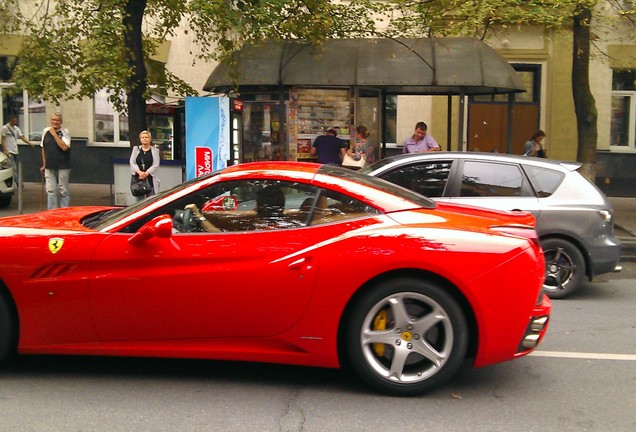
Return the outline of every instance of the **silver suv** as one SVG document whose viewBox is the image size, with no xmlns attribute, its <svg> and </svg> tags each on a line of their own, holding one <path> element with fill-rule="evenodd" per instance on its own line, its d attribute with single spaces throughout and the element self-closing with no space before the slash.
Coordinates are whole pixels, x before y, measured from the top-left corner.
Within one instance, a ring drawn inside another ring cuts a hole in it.
<svg viewBox="0 0 636 432">
<path fill-rule="evenodd" d="M 502 210 L 526 210 L 533 213 L 537 221 L 536 228 L 539 235 L 547 266 L 544 288 L 549 297 L 556 299 L 566 297 L 578 289 L 586 277 L 590 280 L 596 275 L 620 270 L 620 240 L 614 236 L 613 210 L 605 195 L 577 171 L 582 164 L 494 153 L 458 152 L 433 152 L 429 153 L 398 155 L 386 158 L 365 167 L 359 171 L 395 183 L 439 201 L 446 201 Z"/>
<path fill-rule="evenodd" d="M 0 152 L 0 208 L 4 208 L 9 206 L 13 195 L 16 189 L 15 183 L 13 179 L 14 173 L 13 167 L 11 161 L 4 153 Z"/>
</svg>

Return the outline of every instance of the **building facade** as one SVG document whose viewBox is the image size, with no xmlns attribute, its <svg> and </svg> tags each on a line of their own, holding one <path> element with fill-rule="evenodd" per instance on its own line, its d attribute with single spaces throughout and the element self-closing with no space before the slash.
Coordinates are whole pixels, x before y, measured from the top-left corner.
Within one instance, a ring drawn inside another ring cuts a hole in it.
<svg viewBox="0 0 636 432">
<path fill-rule="evenodd" d="M 331 116 L 336 114 L 343 137 L 351 136 L 351 130 L 357 123 L 376 122 L 371 139 L 378 143 L 379 156 L 399 152 L 401 142 L 411 134 L 417 121 L 426 121 L 429 131 L 445 149 L 491 151 L 519 153 L 524 143 L 536 129 L 545 130 L 549 158 L 574 161 L 577 153 L 577 133 L 571 82 L 572 54 L 572 35 L 566 31 L 547 30 L 539 27 L 525 26 L 517 28 L 494 28 L 487 40 L 519 73 L 527 91 L 516 95 L 510 105 L 507 95 L 465 96 L 463 102 L 466 106 L 463 119 L 456 118 L 460 110 L 459 96 L 392 95 L 381 101 L 342 89 L 331 89 L 328 99 L 333 99 Z M 39 140 L 52 112 L 62 111 L 65 125 L 73 137 L 72 181 L 79 183 L 107 183 L 112 180 L 112 161 L 128 158 L 130 144 L 126 116 L 116 112 L 107 100 L 108 94 L 99 91 L 92 99 L 62 101 L 58 107 L 34 98 L 24 91 L 12 92 L 11 71 L 19 53 L 20 35 L 0 35 L 0 99 L 3 108 L 0 119 L 5 124 L 9 112 L 18 114 L 20 127 L 34 142 Z M 597 49 L 591 59 L 590 81 L 598 112 L 597 183 L 609 196 L 636 196 L 636 45 L 636 29 L 627 20 L 614 20 L 609 32 L 596 32 L 602 37 L 594 43 Z M 148 105 L 148 124 L 164 159 L 180 160 L 183 156 L 183 108 L 177 95 L 157 95 Z M 163 43 L 154 59 L 205 95 L 202 89 L 215 64 L 199 62 L 194 65 L 190 47 L 196 44 L 191 34 L 178 30 L 171 39 Z M 246 98 L 243 114 L 243 136 L 269 137 L 270 141 L 280 133 L 278 114 L 289 115 L 290 99 L 282 100 L 276 95 L 263 95 Z M 42 161 L 39 152 L 24 145 L 22 149 L 25 181 L 40 181 L 39 165 Z M 270 146 L 255 147 L 245 139 L 242 154 L 245 161 L 282 157 Z M 295 113 L 309 121 L 318 117 L 326 127 L 334 118 L 320 118 L 323 109 Z M 294 94 L 302 98 L 325 97 L 320 91 L 299 87 Z M 366 103 L 374 104 L 363 117 L 357 116 L 357 108 Z M 307 137 L 300 133 L 296 138 L 301 150 L 306 147 Z M 615 10 L 599 9 L 599 17 L 612 17 Z M 284 158 L 299 158 L 298 154 L 285 154 Z M 457 127 L 460 120 L 467 126 L 463 129 Z M 281 103 L 285 105 L 284 111 L 276 105 Z M 599 19 L 598 25 L 608 26 Z M 96 171 L 95 166 L 105 167 Z"/>
</svg>

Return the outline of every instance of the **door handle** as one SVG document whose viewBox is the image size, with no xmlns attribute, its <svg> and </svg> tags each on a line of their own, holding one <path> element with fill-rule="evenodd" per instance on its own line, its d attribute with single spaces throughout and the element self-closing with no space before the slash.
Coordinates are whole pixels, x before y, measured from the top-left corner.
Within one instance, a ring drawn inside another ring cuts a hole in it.
<svg viewBox="0 0 636 432">
<path fill-rule="evenodd" d="M 293 270 L 301 269 L 308 261 L 309 260 L 305 257 L 302 257 L 290 263 L 288 266 L 289 269 L 295 269 Z"/>
</svg>

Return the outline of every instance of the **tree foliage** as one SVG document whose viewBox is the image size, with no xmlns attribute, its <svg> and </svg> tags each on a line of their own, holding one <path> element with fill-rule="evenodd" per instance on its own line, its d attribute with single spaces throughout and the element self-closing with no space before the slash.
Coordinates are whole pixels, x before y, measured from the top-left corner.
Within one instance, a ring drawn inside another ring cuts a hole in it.
<svg viewBox="0 0 636 432">
<path fill-rule="evenodd" d="M 367 35 L 374 24 L 367 14 L 375 8 L 370 1 L 355 1 L 347 6 L 319 0 L 232 0 L 83 0 L 33 1 L 3 0 L 0 7 L 0 22 L 20 23 L 12 27 L 6 26 L 2 32 L 19 31 L 29 37 L 24 39 L 19 62 L 13 78 L 18 87 L 27 89 L 33 94 L 54 102 L 67 98 L 91 97 L 97 90 L 108 89 L 112 95 L 112 101 L 118 109 L 124 110 L 125 106 L 119 95 L 128 94 L 132 87 L 139 85 L 134 52 L 134 31 L 143 36 L 141 47 L 145 63 L 156 53 L 158 42 L 175 35 L 175 30 L 182 24 L 195 34 L 198 45 L 191 50 L 197 58 L 218 60 L 226 57 L 246 41 L 257 42 L 266 38 L 299 38 L 317 42 L 328 38 Z M 146 76 L 145 98 L 158 90 L 184 96 L 197 93 L 188 84 L 169 71 L 164 74 Z M 134 9 L 140 10 L 143 20 L 137 25 L 131 21 L 136 13 Z"/>
<path fill-rule="evenodd" d="M 20 33 L 25 35 L 17 66 L 13 78 L 17 88 L 25 88 L 32 94 L 56 103 L 65 98 L 75 98 L 92 97 L 96 91 L 103 89 L 109 90 L 113 104 L 121 111 L 125 110 L 125 102 L 120 95 L 129 93 L 136 71 L 134 65 L 129 62 L 131 50 L 127 37 L 133 29 L 126 26 L 126 20 L 130 15 L 126 9 L 131 5 L 147 3 L 145 1 L 103 0 L 88 0 L 82 1 L 62 0 L 54 2 L 44 0 L 41 4 L 35 1 L 17 2 L 12 9 L 14 21 L 21 23 Z M 156 52 L 157 41 L 169 34 L 169 30 L 177 26 L 181 20 L 180 1 L 164 0 L 160 3 L 149 0 L 147 8 L 151 18 L 144 26 L 143 56 L 147 59 Z M 151 82 L 153 87 L 162 88 L 170 86 L 180 93 L 186 94 L 194 92 L 186 83 L 167 71 L 160 81 Z M 149 97 L 150 91 L 143 95 Z"/>
<path fill-rule="evenodd" d="M 56 103 L 63 99 L 92 97 L 97 91 L 107 90 L 114 106 L 121 112 L 128 112 L 132 137 L 146 126 L 144 106 L 153 93 L 172 94 L 183 96 L 197 94 L 197 90 L 168 70 L 149 67 L 153 55 L 157 52 L 158 42 L 175 35 L 175 31 L 182 25 L 194 34 L 198 44 L 190 50 L 196 59 L 225 60 L 246 41 L 256 43 L 267 38 L 299 38 L 318 43 L 328 38 L 369 35 L 376 23 L 368 14 L 378 8 L 372 0 L 355 0 L 347 5 L 320 0 L 110 0 L 0 0 L 0 30 L 4 33 L 18 33 L 25 36 L 13 76 L 16 91 L 27 89 L 31 95 Z"/>
<path fill-rule="evenodd" d="M 563 25 L 572 15 L 574 9 L 581 0 L 566 0 L 554 1 L 532 0 L 392 0 L 398 14 L 393 18 L 389 32 L 416 37 L 458 35 L 484 37 L 493 24 L 505 25 L 537 24 L 547 27 L 558 27 Z"/>
</svg>

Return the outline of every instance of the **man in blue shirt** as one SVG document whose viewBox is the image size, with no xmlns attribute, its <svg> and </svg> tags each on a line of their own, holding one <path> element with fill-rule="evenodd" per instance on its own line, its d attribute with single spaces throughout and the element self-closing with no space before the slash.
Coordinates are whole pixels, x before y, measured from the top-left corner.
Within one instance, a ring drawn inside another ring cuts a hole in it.
<svg viewBox="0 0 636 432">
<path fill-rule="evenodd" d="M 427 134 L 427 125 L 423 122 L 418 122 L 415 127 L 415 133 L 404 141 L 403 149 L 403 153 L 417 153 L 435 151 L 440 151 L 441 149 L 439 145 L 432 136 Z"/>
<path fill-rule="evenodd" d="M 311 156 L 317 156 L 318 163 L 325 164 L 340 165 L 343 158 L 346 153 L 347 146 L 344 141 L 337 137 L 337 131 L 334 129 L 329 129 L 325 135 L 318 136 L 315 140 L 310 151 Z"/>
</svg>

